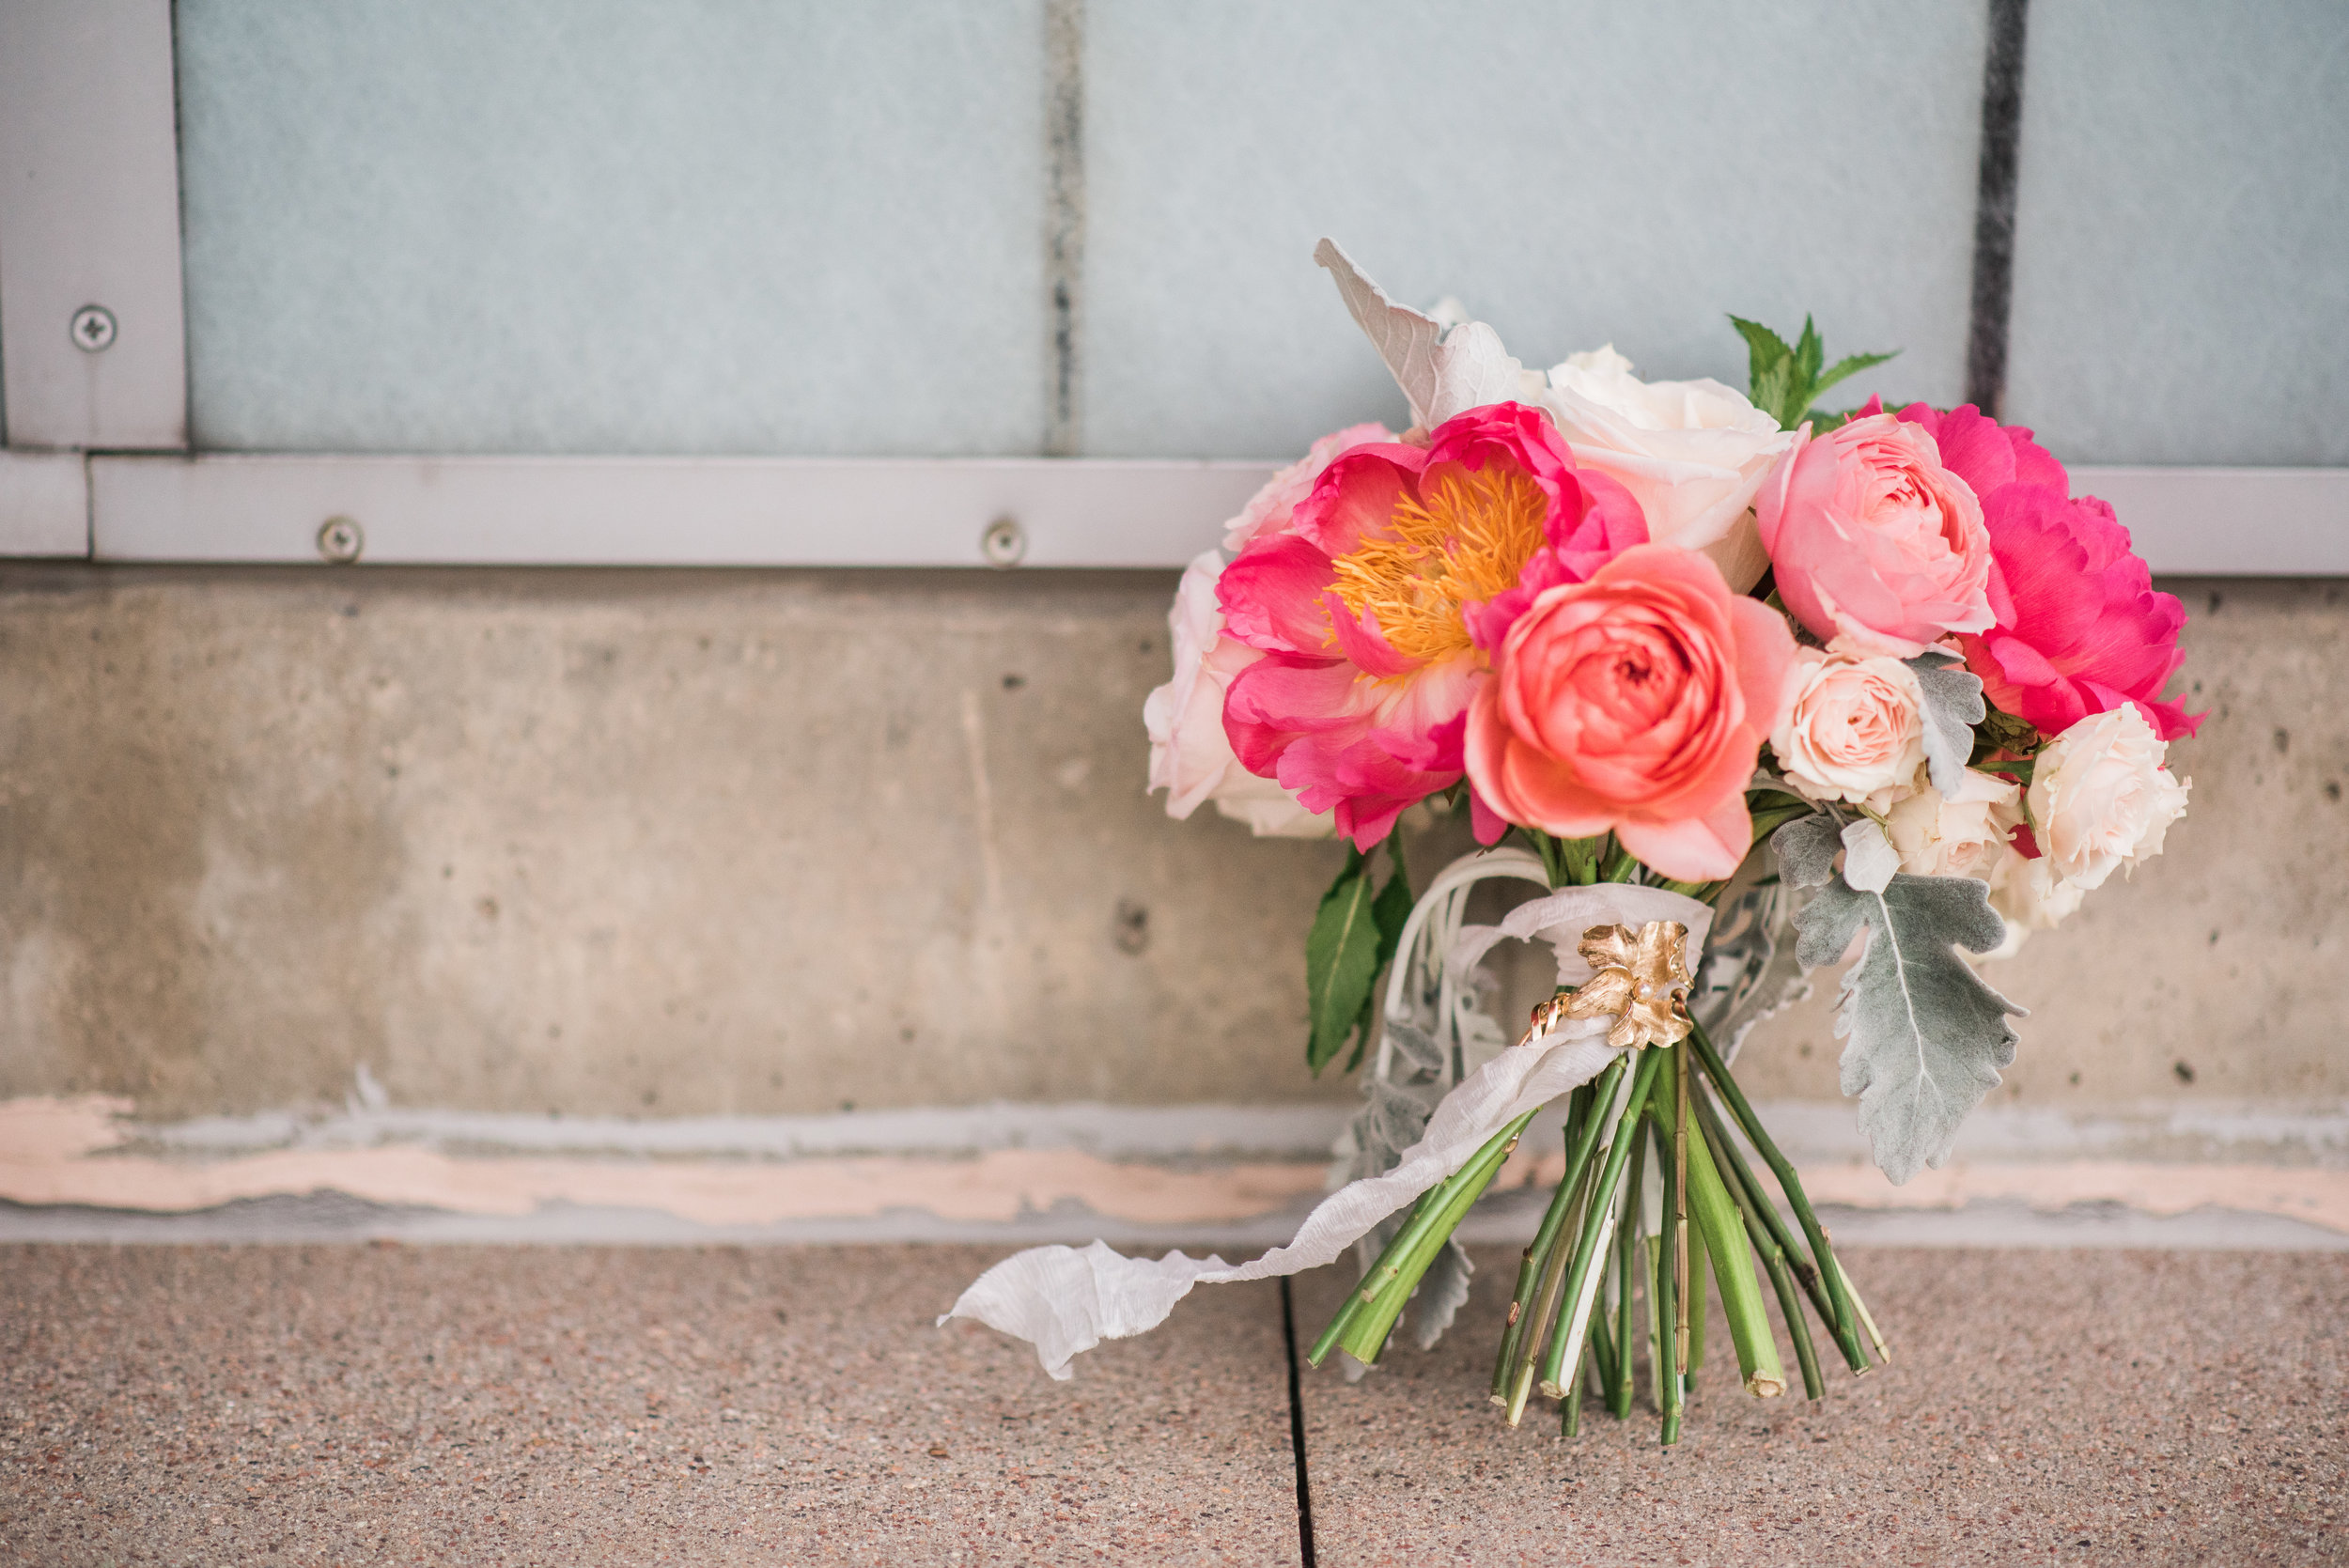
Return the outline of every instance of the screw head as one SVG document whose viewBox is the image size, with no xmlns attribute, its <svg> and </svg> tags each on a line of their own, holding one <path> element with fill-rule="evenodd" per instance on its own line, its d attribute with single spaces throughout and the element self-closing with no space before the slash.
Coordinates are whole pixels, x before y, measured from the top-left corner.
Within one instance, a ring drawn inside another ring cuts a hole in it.
<svg viewBox="0 0 2349 1568">
<path fill-rule="evenodd" d="M 351 564 L 358 561 L 364 549 L 364 535 L 358 521 L 347 516 L 334 516 L 322 522 L 317 536 L 317 547 L 321 557 L 330 564 Z"/>
<path fill-rule="evenodd" d="M 1024 532 L 1014 518 L 1003 517 L 990 523 L 982 536 L 981 550 L 983 557 L 989 566 L 999 568 L 1007 568 L 1017 565 L 1023 558 L 1026 546 Z"/>
<path fill-rule="evenodd" d="M 76 311 L 70 318 L 70 334 L 77 348 L 86 352 L 95 353 L 107 349 L 116 339 L 117 329 L 116 318 L 102 305 L 87 304 Z"/>
</svg>

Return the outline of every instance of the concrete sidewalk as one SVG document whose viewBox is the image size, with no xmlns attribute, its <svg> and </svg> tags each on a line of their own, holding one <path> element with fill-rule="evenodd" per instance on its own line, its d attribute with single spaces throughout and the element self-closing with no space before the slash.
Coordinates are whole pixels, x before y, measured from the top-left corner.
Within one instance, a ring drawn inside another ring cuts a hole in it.
<svg viewBox="0 0 2349 1568">
<path fill-rule="evenodd" d="M 1483 1397 L 1510 1255 L 1485 1251 L 1475 1298 L 1436 1353 L 1401 1350 L 1361 1385 L 1306 1368 L 1294 1406 L 1281 1291 L 1271 1284 L 1200 1291 L 1155 1336 L 1102 1346 L 1066 1385 L 1048 1382 L 1025 1349 L 975 1327 L 929 1322 L 996 1252 L 952 1247 L 576 1249 L 335 1246 L 0 1248 L 0 1561 L 29 1564 L 1406 1562 L 2349 1562 L 2349 1254 L 1862 1250 L 1851 1262 L 1897 1358 L 1864 1380 L 1832 1373 L 1826 1401 L 1748 1402 L 1716 1363 L 1678 1450 L 1657 1451 L 1653 1418 L 1589 1418 L 1580 1439 L 1562 1442 L 1547 1410 L 1508 1431 Z M 1346 1281 L 1330 1269 L 1296 1285 L 1296 1338 L 1309 1338 Z M 1303 1427 L 1311 1536 L 1302 1535 L 1292 1415 Z"/>
</svg>

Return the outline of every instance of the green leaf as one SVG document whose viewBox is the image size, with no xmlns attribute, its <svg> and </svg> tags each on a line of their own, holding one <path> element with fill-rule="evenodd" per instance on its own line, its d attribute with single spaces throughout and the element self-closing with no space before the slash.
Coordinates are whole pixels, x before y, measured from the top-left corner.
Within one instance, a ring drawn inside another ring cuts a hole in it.
<svg viewBox="0 0 2349 1568">
<path fill-rule="evenodd" d="M 1836 962 L 1858 934 L 1868 934 L 1863 956 L 1844 975 L 1836 1030 L 1847 1042 L 1841 1062 L 1843 1093 L 1859 1095 L 1859 1127 L 1870 1140 L 1875 1161 L 1895 1184 L 1905 1183 L 1922 1166 L 1944 1163 L 1962 1118 L 1999 1081 L 1998 1070 L 2012 1063 L 2018 1037 L 2005 1019 L 2025 1012 L 1983 984 L 1956 950 L 1991 951 L 2005 938 L 2004 923 L 1987 903 L 1987 884 L 1974 878 L 1901 875 L 1877 893 L 1856 892 L 1840 875 L 1831 878 L 1796 918 L 1799 958 L 1808 968 Z"/>
<path fill-rule="evenodd" d="M 1802 400 L 1792 396 L 1793 364 L 1791 360 L 1781 360 L 1757 375 L 1753 382 L 1751 400 L 1757 408 L 1767 413 L 1784 428 L 1792 428 L 1786 417 L 1790 404 L 1798 409 Z"/>
<path fill-rule="evenodd" d="M 1808 387 L 1814 389 L 1821 384 L 1818 379 L 1824 357 L 1823 342 L 1815 329 L 1812 318 L 1806 314 L 1804 325 L 1794 354 L 1798 372 Z"/>
<path fill-rule="evenodd" d="M 1398 840 L 1389 839 L 1392 873 L 1371 904 L 1371 914 L 1377 933 L 1377 956 L 1372 984 L 1365 991 L 1361 1010 L 1353 1028 L 1354 1045 L 1344 1070 L 1350 1073 L 1359 1066 L 1376 1030 L 1377 976 L 1394 960 L 1415 901 Z"/>
<path fill-rule="evenodd" d="M 1755 406 L 1764 406 L 1759 391 L 1763 378 L 1773 366 L 1792 361 L 1794 352 L 1774 332 L 1759 323 L 1731 315 L 1729 318 L 1750 348 L 1750 386 Z"/>
<path fill-rule="evenodd" d="M 1366 862 L 1358 851 L 1349 851 L 1348 861 L 1322 899 L 1306 942 L 1309 1019 L 1308 1064 L 1316 1074 L 1342 1048 L 1362 1019 L 1379 965 L 1380 939 L 1374 909 L 1372 880 Z"/>
<path fill-rule="evenodd" d="M 1851 355 L 1838 362 L 1815 379 L 1810 390 L 1812 397 L 1860 371 L 1890 361 L 1898 356 L 1899 349 L 1891 352 Z"/>
</svg>

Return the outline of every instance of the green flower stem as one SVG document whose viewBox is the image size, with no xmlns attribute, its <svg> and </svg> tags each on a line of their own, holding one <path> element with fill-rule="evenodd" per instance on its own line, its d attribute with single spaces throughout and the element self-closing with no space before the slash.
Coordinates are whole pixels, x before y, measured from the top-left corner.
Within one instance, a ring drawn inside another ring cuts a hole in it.
<svg viewBox="0 0 2349 1568">
<path fill-rule="evenodd" d="M 1616 883 L 1631 881 L 1641 868 L 1641 863 L 1610 836 L 1607 842 L 1607 852 L 1599 880 Z"/>
<path fill-rule="evenodd" d="M 1745 1221 L 1711 1156 L 1707 1141 L 1701 1130 L 1687 1140 L 1688 1203 L 1714 1272 L 1745 1387 L 1757 1397 L 1774 1397 L 1784 1392 L 1783 1372 L 1755 1278 Z M 1691 1372 L 1698 1362 L 1693 1347 L 1688 1359 Z M 1690 1294 L 1694 1299 L 1698 1290 L 1692 1279 Z"/>
<path fill-rule="evenodd" d="M 1550 1334 L 1559 1330 L 1554 1327 L 1570 1251 L 1562 1246 L 1553 1246 L 1545 1262 L 1531 1309 L 1531 1327 L 1520 1343 L 1520 1357 L 1512 1363 L 1502 1404 L 1506 1421 L 1513 1427 L 1519 1423 L 1532 1392 L 1536 1365 Z M 1576 1190 L 1578 1216 L 1587 1216 L 1594 1175 L 1586 1171 Z M 1579 1221 L 1575 1230 L 1579 1238 L 1581 1227 Z"/>
<path fill-rule="evenodd" d="M 1493 1380 L 1493 1399 L 1505 1406 L 1509 1402 L 1511 1382 L 1529 1327 L 1535 1281 L 1547 1267 L 1579 1194 L 1582 1175 L 1602 1133 L 1607 1111 L 1612 1110 L 1626 1065 L 1620 1057 L 1604 1069 L 1594 1084 L 1576 1089 L 1570 1104 L 1566 1133 L 1567 1167 L 1534 1238 L 1524 1253 Z"/>
<path fill-rule="evenodd" d="M 1560 1324 L 1560 1302 L 1564 1289 L 1566 1266 L 1572 1255 L 1563 1245 L 1563 1229 L 1545 1256 L 1538 1287 L 1531 1302 L 1530 1322 L 1508 1373 L 1501 1401 L 1508 1424 L 1518 1425 L 1532 1390 L 1537 1360 L 1550 1335 L 1566 1331 Z M 1597 1174 L 1591 1169 L 1598 1141 L 1619 1139 L 1626 1116 L 1636 1128 L 1637 1113 L 1625 1110 L 1626 1091 L 1621 1088 L 1626 1063 L 1620 1055 L 1602 1074 L 1602 1089 L 1586 1130 L 1585 1146 L 1578 1150 L 1575 1192 L 1582 1220 L 1575 1229 L 1579 1238 L 1593 1215 L 1591 1190 Z"/>
<path fill-rule="evenodd" d="M 1702 1221 L 1686 1234 L 1689 1260 L 1687 1274 L 1688 1303 L 1685 1315 L 1688 1325 L 1684 1375 L 1693 1389 L 1695 1377 L 1704 1365 L 1706 1336 L 1707 1279 L 1718 1271 Z M 1701 1136 L 1691 1131 L 1691 1142 L 1698 1141 Z"/>
<path fill-rule="evenodd" d="M 1377 1293 L 1367 1289 L 1380 1265 L 1392 1260 L 1396 1253 L 1396 1244 L 1404 1234 L 1430 1213 L 1441 1188 L 1439 1184 L 1420 1196 L 1402 1227 L 1346 1296 L 1316 1343 L 1309 1357 L 1309 1362 L 1316 1366 L 1338 1343 L 1342 1334 Z"/>
<path fill-rule="evenodd" d="M 1337 1343 L 1364 1363 L 1376 1362 L 1399 1315 L 1436 1255 L 1494 1178 L 1534 1112 L 1529 1111 L 1510 1123 L 1437 1189 L 1437 1201 L 1405 1226 L 1355 1294 L 1363 1303 L 1345 1327 Z"/>
<path fill-rule="evenodd" d="M 1715 1139 L 1717 1156 L 1727 1156 L 1720 1163 L 1726 1176 L 1733 1174 L 1749 1198 L 1749 1208 L 1777 1244 L 1794 1280 L 1797 1281 L 1831 1334 L 1834 1327 L 1834 1308 L 1818 1272 L 1803 1243 L 1795 1236 L 1720 1116 L 1709 1092 L 1699 1096 L 1700 1110 Z"/>
<path fill-rule="evenodd" d="M 1696 1102 L 1699 1125 L 1716 1166 L 1725 1176 L 1723 1184 L 1743 1220 L 1750 1245 L 1760 1256 L 1770 1278 L 1793 1340 L 1807 1399 L 1821 1398 L 1824 1389 L 1808 1322 L 1781 1245 L 1755 1211 L 1755 1200 L 1745 1176 L 1732 1161 L 1736 1157 L 1708 1097 L 1700 1095 Z"/>
<path fill-rule="evenodd" d="M 1594 1299 L 1592 1312 L 1586 1327 L 1594 1367 L 1602 1389 L 1612 1384 L 1614 1370 L 1614 1344 L 1602 1293 Z"/>
<path fill-rule="evenodd" d="M 1635 1332 L 1635 1280 L 1644 1222 L 1642 1188 L 1645 1166 L 1644 1126 L 1636 1126 L 1627 1133 L 1632 1144 L 1629 1171 L 1615 1257 L 1617 1342 L 1619 1352 L 1615 1379 L 1609 1388 L 1609 1407 L 1618 1420 L 1628 1419 L 1634 1398 L 1633 1369 Z"/>
<path fill-rule="evenodd" d="M 1661 1443 L 1667 1447 L 1678 1441 L 1685 1409 L 1682 1379 L 1680 1265 L 1682 1240 L 1679 1212 L 1683 1199 L 1676 1181 L 1677 1152 L 1665 1142 L 1658 1161 L 1663 1198 L 1656 1270 L 1656 1380 L 1661 1421 Z"/>
<path fill-rule="evenodd" d="M 1571 885 L 1590 885 L 1597 879 L 1599 852 L 1602 841 L 1598 839 L 1570 839 L 1560 841 L 1561 859 Z"/>
<path fill-rule="evenodd" d="M 1878 1359 L 1889 1363 L 1890 1357 L 1889 1347 L 1877 1327 L 1865 1303 L 1843 1272 L 1839 1259 L 1834 1259 L 1829 1255 L 1840 1281 L 1857 1311 L 1874 1346 Z"/>
<path fill-rule="evenodd" d="M 1766 1130 L 1700 1024 L 1691 1035 L 1708 1078 L 1718 1086 L 1747 1137 L 1770 1166 L 1808 1237 L 1833 1308 L 1828 1326 L 1854 1372 L 1867 1372 L 1869 1362 L 1859 1340 L 1856 1315 L 1841 1268 L 1834 1262 L 1832 1250 L 1793 1168 Z"/>
<path fill-rule="evenodd" d="M 1570 1359 L 1579 1352 L 1580 1329 L 1599 1281 L 1593 1265 L 1603 1249 L 1613 1214 L 1613 1205 L 1633 1139 L 1615 1136 L 1610 1145 L 1607 1158 L 1585 1210 L 1580 1234 L 1566 1279 L 1563 1300 L 1567 1304 L 1566 1323 L 1572 1327 L 1553 1335 L 1542 1357 L 1539 1383 L 1545 1394 L 1561 1395 L 1560 1378 Z M 1637 1126 L 1641 1110 L 1657 1077 L 1660 1053 L 1652 1048 L 1643 1051 L 1617 1122 L 1618 1129 Z"/>
</svg>

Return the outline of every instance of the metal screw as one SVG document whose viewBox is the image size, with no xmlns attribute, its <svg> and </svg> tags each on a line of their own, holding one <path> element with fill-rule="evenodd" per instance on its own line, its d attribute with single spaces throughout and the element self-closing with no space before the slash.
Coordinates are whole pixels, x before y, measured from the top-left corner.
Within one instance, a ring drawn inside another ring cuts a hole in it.
<svg viewBox="0 0 2349 1568">
<path fill-rule="evenodd" d="M 1009 517 L 1003 517 L 990 523 L 981 537 L 982 555 L 989 566 L 999 568 L 1007 568 L 1017 565 L 1023 558 L 1026 546 L 1024 532 L 1017 520 Z"/>
<path fill-rule="evenodd" d="M 90 304 L 78 309 L 70 318 L 70 332 L 75 345 L 84 351 L 95 353 L 109 348 L 117 336 L 117 321 L 111 312 L 101 305 Z"/>
<path fill-rule="evenodd" d="M 351 564 L 358 561 L 364 549 L 364 535 L 359 523 L 347 515 L 329 518 L 320 527 L 317 536 L 317 545 L 321 558 L 332 564 Z"/>
</svg>

